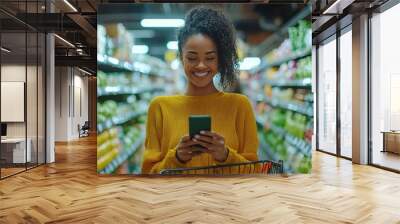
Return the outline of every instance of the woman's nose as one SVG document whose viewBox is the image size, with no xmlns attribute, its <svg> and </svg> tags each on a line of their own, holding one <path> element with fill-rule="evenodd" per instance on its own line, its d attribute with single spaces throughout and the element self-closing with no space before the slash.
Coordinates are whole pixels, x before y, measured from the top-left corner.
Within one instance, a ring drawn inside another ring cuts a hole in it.
<svg viewBox="0 0 400 224">
<path fill-rule="evenodd" d="M 197 65 L 196 67 L 199 69 L 206 68 L 207 68 L 206 64 L 202 61 L 200 61 Z"/>
</svg>

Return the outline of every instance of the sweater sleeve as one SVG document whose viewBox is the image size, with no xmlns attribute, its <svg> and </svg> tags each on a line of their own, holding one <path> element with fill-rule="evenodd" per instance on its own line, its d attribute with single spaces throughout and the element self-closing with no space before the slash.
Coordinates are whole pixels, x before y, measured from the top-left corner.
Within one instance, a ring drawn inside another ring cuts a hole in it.
<svg viewBox="0 0 400 224">
<path fill-rule="evenodd" d="M 168 168 L 184 167 L 185 165 L 177 160 L 175 156 L 176 150 L 175 148 L 162 150 L 162 132 L 163 128 L 162 121 L 162 114 L 160 104 L 156 97 L 150 104 L 148 111 L 146 126 L 146 130 L 145 149 L 143 158 L 142 169 L 142 174 L 159 174 L 161 170 Z"/>
<path fill-rule="evenodd" d="M 218 164 L 224 164 L 239 163 L 253 161 L 257 161 L 258 159 L 257 152 L 259 144 L 257 134 L 257 128 L 254 113 L 250 102 L 245 96 L 241 96 L 240 101 L 238 114 L 236 120 L 236 131 L 238 136 L 239 144 L 239 148 L 235 149 L 227 147 L 229 152 L 228 157 L 225 162 L 218 162 Z"/>
</svg>

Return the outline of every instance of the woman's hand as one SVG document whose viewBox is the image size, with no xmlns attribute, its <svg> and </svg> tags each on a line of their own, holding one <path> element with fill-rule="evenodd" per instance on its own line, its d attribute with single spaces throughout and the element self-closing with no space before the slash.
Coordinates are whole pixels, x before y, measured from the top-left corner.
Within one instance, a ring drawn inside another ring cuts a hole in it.
<svg viewBox="0 0 400 224">
<path fill-rule="evenodd" d="M 191 160 L 193 156 L 195 156 L 199 154 L 199 150 L 198 147 L 194 147 L 192 146 L 199 144 L 191 139 L 190 136 L 183 136 L 180 141 L 176 149 L 176 156 L 179 161 L 185 163 Z"/>
<path fill-rule="evenodd" d="M 193 141 L 198 144 L 206 148 L 204 152 L 210 153 L 214 159 L 215 160 L 219 162 L 223 162 L 226 161 L 229 152 L 225 145 L 225 141 L 224 137 L 214 132 L 204 131 L 200 131 L 201 134 L 194 137 Z"/>
</svg>

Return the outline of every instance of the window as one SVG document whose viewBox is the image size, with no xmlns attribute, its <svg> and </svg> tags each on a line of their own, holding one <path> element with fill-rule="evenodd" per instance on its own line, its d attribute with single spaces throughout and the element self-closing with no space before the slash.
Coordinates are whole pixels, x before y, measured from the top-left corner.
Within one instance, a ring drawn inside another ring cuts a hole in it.
<svg viewBox="0 0 400 224">
<path fill-rule="evenodd" d="M 371 58 L 372 62 L 371 67 L 371 109 L 370 113 L 371 119 L 372 161 L 373 164 L 382 166 L 397 170 L 400 170 L 400 133 L 392 133 L 391 131 L 400 131 L 400 105 L 399 101 L 400 91 L 400 68 L 398 58 L 400 47 L 398 40 L 400 39 L 400 31 L 397 27 L 400 20 L 400 4 L 399 4 L 379 14 L 374 15 L 371 19 L 371 42 L 372 40 Z"/>
<path fill-rule="evenodd" d="M 352 158 L 352 37 L 351 26 L 349 30 L 344 32 L 340 37 L 340 145 L 340 154 L 345 157 Z"/>
<path fill-rule="evenodd" d="M 318 149 L 324 151 L 332 153 L 336 153 L 336 83 L 336 40 L 334 36 L 331 41 L 319 46 L 318 51 L 318 140 Z"/>
</svg>

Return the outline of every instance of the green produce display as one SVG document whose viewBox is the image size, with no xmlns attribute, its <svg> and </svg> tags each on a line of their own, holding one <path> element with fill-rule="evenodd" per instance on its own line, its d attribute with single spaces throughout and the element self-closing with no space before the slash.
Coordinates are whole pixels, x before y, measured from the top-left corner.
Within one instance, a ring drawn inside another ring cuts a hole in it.
<svg viewBox="0 0 400 224">
<path fill-rule="evenodd" d="M 294 52 L 303 50 L 311 47 L 311 22 L 309 21 L 304 20 L 300 20 L 298 24 L 298 26 L 292 27 L 291 26 L 288 30 L 291 46 L 291 47 Z"/>
<path fill-rule="evenodd" d="M 294 77 L 295 79 L 299 79 L 310 78 L 312 75 L 312 61 L 311 56 L 307 56 L 309 57 L 306 57 L 297 61 L 297 68 Z"/>
<path fill-rule="evenodd" d="M 299 21 L 297 25 L 288 29 L 289 39 L 284 40 L 280 46 L 267 54 L 264 58 L 268 66 L 261 67 L 261 69 L 254 69 L 255 73 L 249 75 L 250 79 L 245 81 L 252 84 L 252 77 L 257 84 L 262 82 L 262 85 L 248 85 L 248 90 L 247 94 L 254 101 L 259 130 L 260 146 L 259 153 L 260 159 L 283 160 L 285 171 L 289 173 L 307 173 L 311 171 L 311 144 L 313 132 L 313 94 L 311 90 L 312 63 L 311 56 L 311 25 L 309 21 Z"/>
</svg>

